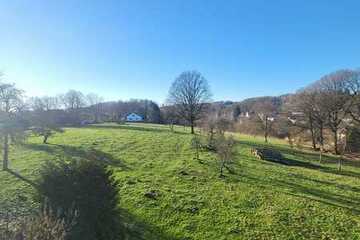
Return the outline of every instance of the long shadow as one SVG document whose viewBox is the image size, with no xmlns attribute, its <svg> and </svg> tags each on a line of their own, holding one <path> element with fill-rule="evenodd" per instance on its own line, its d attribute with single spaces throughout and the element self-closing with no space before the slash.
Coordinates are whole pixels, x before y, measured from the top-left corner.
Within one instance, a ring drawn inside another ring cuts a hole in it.
<svg viewBox="0 0 360 240">
<path fill-rule="evenodd" d="M 286 148 L 287 147 L 283 147 L 276 145 L 272 145 L 266 144 L 256 143 L 245 141 L 239 141 L 239 144 L 248 146 L 249 147 L 261 147 L 272 148 L 277 150 L 286 155 L 291 155 L 299 157 L 300 159 L 304 159 L 304 162 L 293 158 L 287 157 L 285 160 L 286 165 L 305 168 L 314 170 L 318 170 L 323 172 L 328 173 L 344 176 L 355 177 L 360 178 L 360 172 L 356 172 L 347 170 L 343 170 L 339 171 L 334 168 L 313 163 L 310 162 L 309 159 L 317 159 L 318 157 L 317 153 L 304 152 L 299 150 Z M 325 155 L 323 163 L 336 163 L 338 159 L 333 156 Z M 344 164 L 348 162 L 347 160 L 344 160 Z M 282 163 L 276 162 L 280 165 Z M 347 163 L 343 165 L 348 165 Z"/>
<path fill-rule="evenodd" d="M 309 181 L 313 182 L 313 183 L 325 185 L 338 188 L 338 189 L 343 190 L 349 191 L 356 192 L 360 193 L 360 187 L 356 187 L 343 184 L 335 183 L 337 182 L 332 182 L 316 179 L 311 178 L 303 176 L 304 175 L 296 174 L 296 178 L 298 178 L 302 180 Z"/>
<path fill-rule="evenodd" d="M 268 189 L 269 188 L 277 192 L 294 196 L 301 198 L 305 198 L 319 202 L 329 205 L 334 206 L 348 210 L 358 215 L 360 214 L 360 197 L 353 197 L 332 192 L 322 190 L 318 188 L 306 186 L 296 183 L 296 181 L 285 181 L 282 179 L 278 179 L 266 178 L 262 176 L 253 176 L 246 174 L 248 175 L 241 175 L 238 180 L 244 182 L 244 179 L 247 184 L 260 186 Z"/>
<path fill-rule="evenodd" d="M 17 178 L 27 183 L 33 187 L 37 189 L 38 189 L 38 185 L 33 181 L 26 177 L 10 169 L 5 169 L 7 170 L 3 170 L 5 171 Z"/>
<path fill-rule="evenodd" d="M 105 129 L 120 130 L 118 129 L 127 130 L 131 130 L 145 132 L 155 132 L 160 133 L 158 132 L 168 133 L 172 133 L 182 135 L 187 135 L 190 133 L 175 131 L 171 131 L 170 129 L 154 128 L 149 127 L 149 128 L 137 126 L 120 125 L 116 126 L 110 125 L 88 125 L 81 128 L 101 129 Z"/>
<path fill-rule="evenodd" d="M 131 213 L 124 209 L 122 209 L 121 212 L 121 216 L 123 223 L 124 221 L 125 229 L 125 239 L 132 240 L 146 240 L 150 239 L 163 240 L 180 240 L 180 238 L 176 237 L 170 235 L 165 233 L 158 227 L 154 225 L 148 223 L 143 220 L 142 220 L 131 214 Z"/>
<path fill-rule="evenodd" d="M 120 168 L 123 170 L 129 170 L 130 168 L 119 159 L 115 159 L 112 155 L 96 149 L 92 148 L 85 148 L 66 145 L 52 144 L 25 144 L 24 147 L 37 151 L 43 151 L 47 152 L 51 154 L 59 154 L 71 157 L 77 157 L 90 160 L 96 161 L 111 166 Z"/>
</svg>

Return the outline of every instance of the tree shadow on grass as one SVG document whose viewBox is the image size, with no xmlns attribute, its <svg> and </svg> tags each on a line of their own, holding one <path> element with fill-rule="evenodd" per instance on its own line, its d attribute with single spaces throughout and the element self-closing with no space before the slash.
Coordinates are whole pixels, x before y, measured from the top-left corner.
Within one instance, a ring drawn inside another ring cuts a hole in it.
<svg viewBox="0 0 360 240">
<path fill-rule="evenodd" d="M 332 187 L 335 187 L 342 190 L 355 192 L 360 193 L 360 187 L 348 186 L 350 185 L 341 184 L 334 182 L 327 181 L 316 179 L 315 179 L 298 174 L 295 174 L 296 178 L 306 181 L 310 181 L 316 184 L 320 184 L 325 185 Z"/>
<path fill-rule="evenodd" d="M 123 170 L 131 170 L 122 160 L 115 158 L 110 154 L 104 152 L 93 148 L 86 148 L 66 145 L 52 144 L 25 144 L 24 147 L 36 151 L 42 151 L 46 152 L 50 154 L 57 154 L 62 156 L 75 157 L 96 161 L 110 166 L 120 168 Z"/>
<path fill-rule="evenodd" d="M 23 181 L 30 185 L 36 189 L 38 189 L 38 185 L 33 181 L 17 172 L 14 172 L 16 171 L 9 169 L 5 169 L 7 170 L 3 170 L 15 177 L 22 181 Z"/>
<path fill-rule="evenodd" d="M 171 131 L 170 129 L 166 129 L 149 127 L 134 126 L 126 125 L 116 125 L 118 126 L 112 125 L 88 125 L 83 127 L 83 128 L 98 129 L 120 130 L 129 130 L 145 132 L 153 132 L 160 133 L 158 132 L 165 133 L 172 133 L 182 135 L 189 135 L 189 133 L 176 131 Z"/>
<path fill-rule="evenodd" d="M 288 148 L 277 145 L 263 144 L 259 143 L 255 143 L 247 141 L 241 141 L 239 142 L 241 145 L 245 145 L 249 147 L 259 147 L 272 148 L 277 150 L 281 152 L 282 154 L 287 155 L 284 162 L 285 165 L 305 168 L 338 175 L 345 176 L 360 178 L 360 172 L 356 172 L 347 170 L 343 170 L 339 171 L 339 170 L 333 167 L 321 165 L 314 163 L 310 161 L 312 159 L 317 160 L 320 156 L 316 153 L 307 152 L 295 149 Z M 329 155 L 323 155 L 323 164 L 330 163 L 338 163 L 338 157 Z M 353 161 L 349 161 L 345 159 L 343 162 L 343 166 L 360 167 L 356 165 L 353 165 Z M 282 163 L 277 162 L 278 165 Z"/>
<path fill-rule="evenodd" d="M 360 196 L 358 197 L 351 196 L 321 189 L 321 187 L 318 188 L 313 186 L 305 185 L 300 184 L 301 181 L 287 181 L 280 179 L 267 178 L 264 176 L 257 176 L 246 174 L 240 175 L 238 181 L 248 183 L 246 184 L 254 185 L 277 192 L 301 198 L 304 198 L 322 203 L 333 206 L 345 209 L 350 211 L 357 215 L 360 215 Z"/>
<path fill-rule="evenodd" d="M 124 209 L 122 209 L 121 212 L 121 217 L 123 222 L 125 226 L 125 239 L 132 240 L 146 240 L 150 239 L 163 240 L 180 240 L 180 238 L 172 236 L 163 232 L 159 227 L 150 224 L 142 220 L 131 214 L 131 213 Z"/>
</svg>

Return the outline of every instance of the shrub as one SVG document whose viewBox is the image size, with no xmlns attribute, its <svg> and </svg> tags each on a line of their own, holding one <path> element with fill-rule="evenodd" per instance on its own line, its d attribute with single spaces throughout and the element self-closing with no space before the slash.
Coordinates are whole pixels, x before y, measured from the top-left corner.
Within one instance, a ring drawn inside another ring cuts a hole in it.
<svg viewBox="0 0 360 240">
<path fill-rule="evenodd" d="M 68 236 L 68 233 L 71 229 L 72 225 L 67 223 L 62 219 L 57 216 L 53 211 L 49 211 L 46 207 L 39 215 L 32 217 L 21 217 L 9 219 L 4 219 L 4 225 L 6 225 L 6 228 L 0 228 L 0 240 L 62 240 L 66 240 Z"/>
<path fill-rule="evenodd" d="M 72 229 L 70 234 L 69 239 L 79 240 L 83 239 L 90 240 L 111 240 L 120 239 L 122 231 L 121 223 L 119 218 L 120 214 L 118 207 L 118 184 L 113 177 L 112 171 L 107 169 L 105 165 L 86 160 L 78 160 L 80 161 L 71 160 L 70 162 L 50 163 L 46 164 L 41 173 L 41 179 L 39 183 L 39 187 L 41 195 L 46 197 L 49 201 L 51 209 L 61 209 L 62 218 L 66 221 L 70 221 L 72 217 L 67 213 L 74 209 L 77 211 L 78 215 L 76 223 Z M 45 197 L 40 200 L 44 201 Z"/>
<path fill-rule="evenodd" d="M 223 170 L 225 167 L 230 173 L 234 173 L 233 172 L 229 165 L 232 163 L 234 156 L 234 150 L 235 142 L 232 136 L 228 137 L 225 137 L 225 135 L 218 135 L 216 139 L 216 150 L 217 158 L 220 164 L 220 177 L 224 177 Z"/>
</svg>

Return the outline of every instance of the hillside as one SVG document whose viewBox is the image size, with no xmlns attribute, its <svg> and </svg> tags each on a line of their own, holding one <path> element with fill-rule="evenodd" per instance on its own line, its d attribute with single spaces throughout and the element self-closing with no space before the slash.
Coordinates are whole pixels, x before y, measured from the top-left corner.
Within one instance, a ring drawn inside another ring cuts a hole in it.
<svg viewBox="0 0 360 240">
<path fill-rule="evenodd" d="M 272 147 L 282 152 L 292 165 L 288 166 L 258 160 L 250 153 L 251 147 L 264 145 L 262 139 L 236 135 L 236 157 L 233 164 L 234 174 L 226 173 L 226 177 L 222 179 L 218 177 L 218 164 L 213 153 L 201 152 L 201 162 L 193 159 L 194 153 L 190 146 L 192 136 L 182 127 L 177 127 L 175 133 L 170 132 L 166 126 L 145 124 L 118 125 L 114 123 L 77 128 L 70 128 L 50 139 L 48 145 L 41 144 L 41 138 L 31 137 L 23 146 L 12 149 L 11 160 L 11 168 L 16 170 L 31 180 L 35 180 L 42 164 L 46 161 L 55 161 L 67 158 L 89 158 L 89 151 L 94 160 L 107 161 L 115 171 L 116 177 L 121 183 L 121 201 L 119 205 L 123 210 L 123 218 L 131 232 L 129 239 L 360 239 L 360 161 L 347 161 L 342 172 L 337 172 L 336 159 L 330 155 L 326 157 L 323 165 L 317 164 L 317 156 L 311 152 L 292 149 L 280 140 L 271 139 Z M 31 207 L 31 187 L 5 172 L 0 172 L 0 204 L 17 197 L 27 208 Z M 156 192 L 156 199 L 146 198 L 144 194 L 151 191 Z"/>
</svg>

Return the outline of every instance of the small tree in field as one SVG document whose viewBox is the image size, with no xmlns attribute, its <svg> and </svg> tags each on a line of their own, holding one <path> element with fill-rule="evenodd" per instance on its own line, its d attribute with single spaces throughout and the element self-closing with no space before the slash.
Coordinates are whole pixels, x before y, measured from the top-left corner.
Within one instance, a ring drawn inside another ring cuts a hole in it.
<svg viewBox="0 0 360 240">
<path fill-rule="evenodd" d="M 57 132 L 60 133 L 64 132 L 64 130 L 63 129 L 56 126 L 43 126 L 39 127 L 36 127 L 32 128 L 32 132 L 36 135 L 42 137 L 43 137 L 43 142 L 44 144 L 48 144 L 48 138 L 53 135 Z"/>
<path fill-rule="evenodd" d="M 205 109 L 205 104 L 209 102 L 211 95 L 209 86 L 206 79 L 197 71 L 187 71 L 182 73 L 181 73 L 179 77 L 174 81 L 169 91 L 169 95 L 168 102 L 173 105 L 176 109 L 177 115 L 182 118 L 190 124 L 191 128 L 191 133 L 194 134 L 195 122 L 201 118 L 201 116 Z"/>
<path fill-rule="evenodd" d="M 263 103 L 258 102 L 260 103 L 255 104 L 254 109 L 256 113 L 257 117 L 257 121 L 256 122 L 258 123 L 262 130 L 264 135 L 264 139 L 266 143 L 268 142 L 268 138 L 272 130 L 274 119 L 273 115 L 276 111 L 276 107 L 274 103 L 270 101 L 267 101 Z"/>
<path fill-rule="evenodd" d="M 235 142 L 233 138 L 234 137 L 225 137 L 225 135 L 220 135 L 217 137 L 216 144 L 216 148 L 217 158 L 220 164 L 220 177 L 224 177 L 223 171 L 225 167 L 229 172 L 233 172 L 232 171 L 229 166 L 231 163 L 233 159 L 234 155 L 234 149 Z"/>
<path fill-rule="evenodd" d="M 195 158 L 196 160 L 200 160 L 199 154 L 201 147 L 201 141 L 200 136 L 196 135 L 195 134 L 191 141 L 191 145 L 192 147 L 195 151 Z"/>
<path fill-rule="evenodd" d="M 207 146 L 208 149 L 213 149 L 215 145 L 216 130 L 217 126 L 217 121 L 216 117 L 212 116 L 207 116 L 207 117 L 203 119 L 201 128 L 206 136 Z"/>
<path fill-rule="evenodd" d="M 31 124 L 31 131 L 37 136 L 39 136 L 43 138 L 43 143 L 46 144 L 48 143 L 48 138 L 52 136 L 56 133 L 61 133 L 65 131 L 57 124 L 56 116 L 52 110 L 48 110 L 40 109 L 34 111 L 32 116 L 30 120 Z"/>
</svg>

